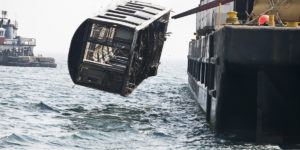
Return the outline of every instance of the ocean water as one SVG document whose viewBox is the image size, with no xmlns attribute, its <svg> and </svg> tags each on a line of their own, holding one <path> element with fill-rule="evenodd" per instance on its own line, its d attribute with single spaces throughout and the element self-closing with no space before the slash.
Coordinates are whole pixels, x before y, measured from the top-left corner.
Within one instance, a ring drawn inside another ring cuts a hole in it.
<svg viewBox="0 0 300 150">
<path fill-rule="evenodd" d="M 0 66 L 0 149 L 70 149 L 74 150 L 87 149 L 147 149 L 151 150 L 156 149 L 231 149 L 281 149 L 275 145 L 256 145 L 252 143 L 237 141 L 231 141 L 224 138 L 217 137 L 210 129 L 205 120 L 205 116 L 200 112 L 198 104 L 192 99 L 192 95 L 188 88 L 186 70 L 186 60 L 163 60 L 157 76 L 146 80 L 128 97 L 124 97 L 87 88 L 80 86 L 75 86 L 70 79 L 67 69 L 66 56 L 56 57 L 58 65 L 57 69 L 49 68 L 27 68 Z"/>
</svg>

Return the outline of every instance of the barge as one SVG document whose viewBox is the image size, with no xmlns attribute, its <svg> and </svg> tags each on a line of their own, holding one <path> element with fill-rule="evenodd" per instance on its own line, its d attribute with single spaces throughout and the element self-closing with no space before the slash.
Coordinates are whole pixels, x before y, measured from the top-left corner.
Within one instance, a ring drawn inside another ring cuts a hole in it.
<svg viewBox="0 0 300 150">
<path fill-rule="evenodd" d="M 84 21 L 79 27 L 75 33 L 71 42 L 68 59 L 68 66 L 70 75 L 74 83 L 80 85 L 108 92 L 119 94 L 123 96 L 127 96 L 146 78 L 156 75 L 159 64 L 164 42 L 166 39 L 166 34 L 170 13 L 170 9 L 160 6 L 148 3 L 136 1 L 128 1 L 111 7 L 95 16 Z"/>
<path fill-rule="evenodd" d="M 36 40 L 33 38 L 28 38 L 22 37 L 17 35 L 18 26 L 17 21 L 12 21 L 11 19 L 7 18 L 7 11 L 2 11 L 2 16 L 0 19 L 0 65 L 9 66 L 33 67 L 47 67 L 56 68 L 57 64 L 55 63 L 55 59 L 50 57 L 34 56 L 33 50 L 36 45 Z"/>
<path fill-rule="evenodd" d="M 300 1 L 290 0 L 200 0 L 200 5 L 195 8 L 172 17 L 175 19 L 196 13 L 196 38 L 189 43 L 188 64 L 187 74 L 190 88 L 204 113 L 211 127 L 217 134 L 232 133 L 237 135 L 242 138 L 245 137 L 253 139 L 258 143 L 294 143 L 299 144 L 300 136 L 300 96 L 298 92 L 300 83 L 300 29 L 298 26 L 300 19 Z M 260 22 L 263 18 L 267 18 L 266 22 Z"/>
</svg>

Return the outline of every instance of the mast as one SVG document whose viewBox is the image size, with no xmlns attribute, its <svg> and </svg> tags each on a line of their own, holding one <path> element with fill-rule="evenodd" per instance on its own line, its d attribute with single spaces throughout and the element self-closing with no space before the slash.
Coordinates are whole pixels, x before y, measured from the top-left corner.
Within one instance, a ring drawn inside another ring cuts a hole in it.
<svg viewBox="0 0 300 150">
<path fill-rule="evenodd" d="M 2 18 L 0 19 L 6 19 L 7 11 L 2 11 Z"/>
</svg>

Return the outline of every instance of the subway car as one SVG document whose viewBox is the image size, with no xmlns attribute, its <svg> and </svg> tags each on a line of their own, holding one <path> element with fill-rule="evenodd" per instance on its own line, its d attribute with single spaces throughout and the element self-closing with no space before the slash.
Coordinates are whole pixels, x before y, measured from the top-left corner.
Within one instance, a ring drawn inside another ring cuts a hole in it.
<svg viewBox="0 0 300 150">
<path fill-rule="evenodd" d="M 151 76 L 156 76 L 164 43 L 166 39 L 166 33 L 171 9 L 160 6 L 142 2 L 133 1 L 118 4 L 107 9 L 96 16 L 85 20 L 76 31 L 72 39 L 69 51 L 68 62 L 68 67 L 70 75 L 74 83 L 80 85 L 112 93 L 119 94 L 123 96 L 127 96 L 145 79 Z"/>
</svg>

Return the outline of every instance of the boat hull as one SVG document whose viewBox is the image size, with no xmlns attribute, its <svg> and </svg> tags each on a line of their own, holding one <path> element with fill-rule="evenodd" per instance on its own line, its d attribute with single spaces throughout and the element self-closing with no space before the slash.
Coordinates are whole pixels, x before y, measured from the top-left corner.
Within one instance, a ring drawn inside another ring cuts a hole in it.
<svg viewBox="0 0 300 150">
<path fill-rule="evenodd" d="M 57 64 L 55 63 L 53 58 L 48 57 L 44 57 L 26 56 L 0 56 L 0 65 L 7 66 L 11 66 L 28 67 L 45 67 L 56 68 L 57 66 Z"/>
<path fill-rule="evenodd" d="M 300 82 L 300 53 L 299 49 L 300 45 L 300 29 L 296 28 L 251 27 L 243 26 L 226 26 L 221 29 L 207 36 L 191 42 L 188 59 L 189 61 L 188 65 L 189 83 L 194 94 L 212 127 L 218 133 L 235 133 L 247 137 L 251 137 L 259 143 L 281 143 L 289 141 L 299 141 L 300 129 L 300 121 L 297 117 L 300 112 L 298 108 L 300 105 L 300 96 L 296 93 Z"/>
</svg>

